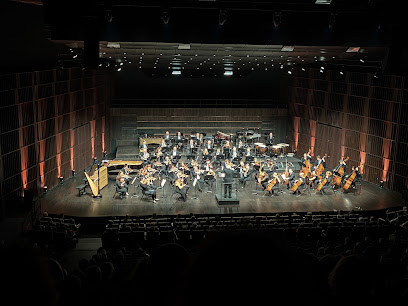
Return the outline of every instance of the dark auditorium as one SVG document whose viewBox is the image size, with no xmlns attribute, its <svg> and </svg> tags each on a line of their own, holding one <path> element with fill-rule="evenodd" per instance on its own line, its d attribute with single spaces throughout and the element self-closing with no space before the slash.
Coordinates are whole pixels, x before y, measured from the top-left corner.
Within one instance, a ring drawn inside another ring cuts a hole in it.
<svg viewBox="0 0 408 306">
<path fill-rule="evenodd" d="M 0 3 L 2 38 L 0 62 L 0 276 L 3 300 L 18 305 L 67 306 L 122 306 L 159 305 L 176 306 L 305 304 L 310 305 L 403 305 L 408 303 L 408 48 L 406 37 L 408 20 L 397 1 L 371 0 L 5 0 Z"/>
</svg>

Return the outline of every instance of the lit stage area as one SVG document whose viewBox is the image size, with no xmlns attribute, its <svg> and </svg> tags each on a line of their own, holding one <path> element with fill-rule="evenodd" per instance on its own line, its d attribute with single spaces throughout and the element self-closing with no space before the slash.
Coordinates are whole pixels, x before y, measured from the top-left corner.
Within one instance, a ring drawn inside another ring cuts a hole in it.
<svg viewBox="0 0 408 306">
<path fill-rule="evenodd" d="M 223 199 L 222 188 L 222 178 L 217 177 L 212 192 L 208 185 L 204 185 L 201 192 L 194 186 L 192 180 L 188 181 L 189 188 L 186 202 L 178 200 L 179 195 L 174 193 L 168 178 L 164 176 L 153 182 L 158 188 L 164 182 L 163 188 L 156 189 L 158 201 L 156 205 L 150 196 L 142 194 L 141 189 L 136 180 L 134 184 L 130 184 L 128 191 L 129 195 L 121 199 L 120 195 L 116 194 L 114 185 L 116 174 L 108 173 L 108 184 L 100 190 L 100 197 L 95 197 L 89 185 L 85 188 L 85 194 L 76 188 L 87 182 L 84 173 L 79 173 L 49 191 L 39 199 L 42 211 L 46 211 L 50 214 L 63 214 L 68 216 L 87 217 L 132 216 L 162 215 L 213 214 L 243 214 L 297 212 L 359 211 L 380 210 L 401 206 L 405 204 L 401 194 L 363 180 L 359 189 L 345 193 L 341 187 L 324 195 L 318 193 L 312 189 L 306 189 L 301 196 L 297 196 L 283 184 L 281 187 L 282 193 L 276 196 L 269 196 L 256 181 L 254 176 L 243 188 L 235 178 L 232 190 L 232 198 Z M 300 160 L 298 157 L 294 156 L 276 161 L 285 163 L 287 159 L 293 164 L 297 178 L 300 166 L 297 166 Z M 280 166 L 277 172 L 281 173 L 286 170 Z M 135 176 L 136 170 L 131 176 Z"/>
</svg>

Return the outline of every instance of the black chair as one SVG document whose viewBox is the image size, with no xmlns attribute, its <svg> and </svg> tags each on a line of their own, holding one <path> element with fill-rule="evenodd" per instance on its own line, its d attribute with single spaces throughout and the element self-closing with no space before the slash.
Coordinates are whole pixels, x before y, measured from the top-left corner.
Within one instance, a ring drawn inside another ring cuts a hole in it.
<svg viewBox="0 0 408 306">
<path fill-rule="evenodd" d="M 122 200 L 126 194 L 126 193 L 119 191 L 119 187 L 115 184 L 114 183 L 115 192 L 113 196 L 113 200 L 116 196 L 116 195 L 120 195 L 120 199 Z"/>
</svg>

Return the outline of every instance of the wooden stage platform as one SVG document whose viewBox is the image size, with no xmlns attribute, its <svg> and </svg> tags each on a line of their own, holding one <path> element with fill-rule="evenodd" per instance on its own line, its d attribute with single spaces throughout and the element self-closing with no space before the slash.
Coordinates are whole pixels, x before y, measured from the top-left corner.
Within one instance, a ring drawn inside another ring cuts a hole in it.
<svg viewBox="0 0 408 306">
<path fill-rule="evenodd" d="M 326 195 L 316 194 L 313 190 L 298 197 L 288 192 L 274 197 L 266 196 L 253 179 L 245 188 L 235 187 L 238 203 L 219 203 L 216 195 L 221 193 L 221 178 L 217 178 L 213 192 L 209 192 L 206 185 L 201 193 L 192 186 L 189 188 L 187 202 L 179 201 L 177 194 L 173 195 L 169 183 L 165 183 L 164 188 L 157 191 L 159 202 L 155 205 L 150 198 L 142 195 L 141 189 L 131 184 L 128 191 L 130 195 L 122 199 L 118 196 L 113 198 L 115 191 L 114 185 L 115 175 L 108 175 L 108 185 L 100 191 L 102 198 L 94 198 L 90 189 L 86 187 L 86 194 L 80 196 L 75 186 L 83 184 L 84 174 L 79 173 L 76 177 L 69 178 L 62 184 L 55 187 L 40 199 L 42 210 L 52 214 L 63 214 L 71 216 L 86 217 L 121 216 L 128 214 L 134 216 L 150 215 L 154 213 L 159 214 L 187 214 L 192 213 L 196 214 L 249 213 L 305 212 L 341 210 L 345 211 L 356 210 L 378 210 L 406 205 L 400 193 L 380 188 L 374 184 L 363 181 L 361 190 L 359 194 L 349 193 L 345 194 L 341 190 Z"/>
</svg>

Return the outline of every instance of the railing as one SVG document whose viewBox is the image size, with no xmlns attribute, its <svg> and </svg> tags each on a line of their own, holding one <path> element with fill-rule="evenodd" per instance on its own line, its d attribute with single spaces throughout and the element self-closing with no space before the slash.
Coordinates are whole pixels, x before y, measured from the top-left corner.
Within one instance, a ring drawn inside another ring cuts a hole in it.
<svg viewBox="0 0 408 306">
<path fill-rule="evenodd" d="M 149 108 L 155 107 L 158 108 L 222 108 L 287 108 L 287 101 L 283 101 L 279 99 L 127 99 L 113 98 L 112 107 L 126 107 Z"/>
</svg>

